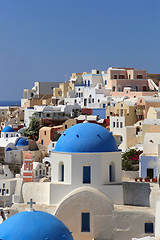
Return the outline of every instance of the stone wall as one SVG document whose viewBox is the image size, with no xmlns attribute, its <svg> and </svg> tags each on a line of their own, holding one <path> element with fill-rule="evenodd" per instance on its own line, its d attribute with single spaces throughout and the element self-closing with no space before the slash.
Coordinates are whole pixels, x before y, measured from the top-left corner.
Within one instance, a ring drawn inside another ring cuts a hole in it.
<svg viewBox="0 0 160 240">
<path fill-rule="evenodd" d="M 122 183 L 123 187 L 123 191 L 124 205 L 144 206 L 150 207 L 150 194 L 151 192 L 150 185 L 149 183 L 137 182 L 124 182 Z"/>
</svg>

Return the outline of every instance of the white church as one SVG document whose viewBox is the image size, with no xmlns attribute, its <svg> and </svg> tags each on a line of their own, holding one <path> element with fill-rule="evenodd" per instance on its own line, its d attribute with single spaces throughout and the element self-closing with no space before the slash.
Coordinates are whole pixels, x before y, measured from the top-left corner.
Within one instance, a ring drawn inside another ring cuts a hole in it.
<svg viewBox="0 0 160 240">
<path fill-rule="evenodd" d="M 139 212 L 127 211 L 117 211 L 114 205 L 119 205 L 123 206 L 123 190 L 122 181 L 121 158 L 121 152 L 118 148 L 115 139 L 109 131 L 100 125 L 91 123 L 82 123 L 73 126 L 66 130 L 59 139 L 54 150 L 51 155 L 50 159 L 51 169 L 51 182 L 31 182 L 23 183 L 20 191 L 20 183 L 16 188 L 15 192 L 23 195 L 18 199 L 22 199 L 26 204 L 31 198 L 38 204 L 53 207 L 54 211 L 54 215 L 69 227 L 75 240 L 108 239 L 120 239 L 127 240 L 133 237 L 142 237 L 147 235 L 154 236 L 154 230 L 150 232 L 145 227 L 148 222 L 154 228 L 154 215 L 144 211 Z"/>
</svg>

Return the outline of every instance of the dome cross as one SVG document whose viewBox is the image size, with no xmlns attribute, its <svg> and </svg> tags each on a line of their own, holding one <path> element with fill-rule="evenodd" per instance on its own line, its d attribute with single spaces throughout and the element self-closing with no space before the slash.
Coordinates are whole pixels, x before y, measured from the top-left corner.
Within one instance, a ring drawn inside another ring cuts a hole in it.
<svg viewBox="0 0 160 240">
<path fill-rule="evenodd" d="M 28 201 L 27 204 L 30 204 L 30 209 L 29 210 L 30 212 L 34 211 L 33 206 L 33 204 L 36 204 L 36 202 L 33 202 L 31 198 L 29 203 Z"/>
</svg>

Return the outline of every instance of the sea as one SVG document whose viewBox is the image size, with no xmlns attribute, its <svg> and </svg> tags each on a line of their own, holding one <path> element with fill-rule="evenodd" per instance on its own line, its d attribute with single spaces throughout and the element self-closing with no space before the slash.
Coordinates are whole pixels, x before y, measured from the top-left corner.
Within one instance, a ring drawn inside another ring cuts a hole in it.
<svg viewBox="0 0 160 240">
<path fill-rule="evenodd" d="M 19 100 L 15 101 L 17 100 L 12 101 L 14 100 L 8 101 L 9 100 L 5 101 L 0 101 L 0 106 L 19 106 L 17 107 L 21 106 L 21 101 Z"/>
</svg>

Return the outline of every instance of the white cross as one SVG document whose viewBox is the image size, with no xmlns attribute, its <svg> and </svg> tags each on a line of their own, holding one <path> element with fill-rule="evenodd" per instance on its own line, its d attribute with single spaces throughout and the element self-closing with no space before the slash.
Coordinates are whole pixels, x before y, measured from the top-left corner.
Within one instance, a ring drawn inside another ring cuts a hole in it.
<svg viewBox="0 0 160 240">
<path fill-rule="evenodd" d="M 36 202 L 33 202 L 31 198 L 29 203 L 28 201 L 27 204 L 30 204 L 30 208 L 29 211 L 33 211 L 33 204 L 36 204 Z"/>
</svg>

